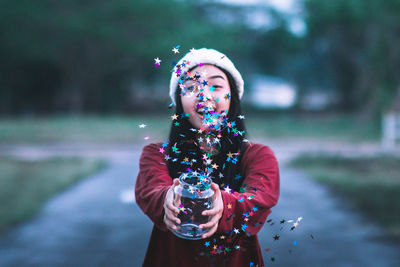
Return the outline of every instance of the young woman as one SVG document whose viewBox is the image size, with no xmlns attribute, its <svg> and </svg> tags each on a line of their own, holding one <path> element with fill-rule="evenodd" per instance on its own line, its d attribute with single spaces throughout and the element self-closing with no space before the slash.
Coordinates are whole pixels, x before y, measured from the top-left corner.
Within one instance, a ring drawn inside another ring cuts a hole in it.
<svg viewBox="0 0 400 267">
<path fill-rule="evenodd" d="M 154 225 L 143 266 L 264 266 L 262 255 L 256 234 L 261 228 L 270 212 L 270 208 L 277 204 L 279 196 L 279 168 L 274 154 L 268 146 L 248 142 L 245 137 L 244 117 L 241 113 L 240 100 L 243 94 L 243 79 L 231 61 L 224 55 L 216 50 L 203 48 L 191 51 L 182 58 L 174 68 L 170 84 L 170 95 L 175 107 L 169 138 L 169 142 L 150 144 L 144 147 L 140 160 L 140 168 L 135 187 L 136 202 L 146 215 L 153 221 Z M 211 219 L 199 227 L 208 230 L 199 240 L 189 240 L 177 237 L 173 232 L 178 229 L 181 222 L 178 215 L 181 212 L 174 203 L 174 189 L 179 183 L 178 176 L 190 172 L 202 173 L 212 178 L 211 188 L 214 192 L 214 204 L 212 208 L 202 212 Z"/>
</svg>

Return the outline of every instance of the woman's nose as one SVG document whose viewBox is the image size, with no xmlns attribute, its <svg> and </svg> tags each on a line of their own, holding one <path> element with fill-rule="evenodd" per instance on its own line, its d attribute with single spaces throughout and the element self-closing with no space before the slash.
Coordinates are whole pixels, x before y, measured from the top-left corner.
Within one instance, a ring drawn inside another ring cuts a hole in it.
<svg viewBox="0 0 400 267">
<path fill-rule="evenodd" d="M 199 94 L 197 99 L 196 108 L 202 108 L 207 107 L 208 111 L 217 109 L 216 108 L 216 103 L 213 96 L 210 94 L 204 93 L 206 94 Z"/>
</svg>

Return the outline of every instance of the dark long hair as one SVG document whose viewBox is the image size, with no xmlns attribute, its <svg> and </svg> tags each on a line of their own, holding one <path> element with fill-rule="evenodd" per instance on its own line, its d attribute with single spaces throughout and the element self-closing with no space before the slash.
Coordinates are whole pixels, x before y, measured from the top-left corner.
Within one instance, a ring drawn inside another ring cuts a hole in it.
<svg viewBox="0 0 400 267">
<path fill-rule="evenodd" d="M 217 164 L 218 168 L 212 170 L 211 177 L 213 181 L 222 187 L 227 185 L 235 191 L 239 191 L 244 178 L 240 168 L 242 155 L 247 147 L 247 143 L 243 141 L 245 139 L 246 131 L 243 119 L 237 118 L 241 114 L 241 108 L 240 101 L 236 84 L 230 73 L 218 67 L 222 71 L 226 74 L 231 91 L 231 101 L 229 111 L 227 115 L 227 120 L 235 125 L 236 130 L 242 134 L 233 135 L 232 128 L 224 127 L 221 132 L 220 144 L 221 144 L 219 153 L 211 157 L 212 161 Z M 172 178 L 178 178 L 182 172 L 204 170 L 204 166 L 202 158 L 202 153 L 197 145 L 195 132 L 192 125 L 184 114 L 180 94 L 178 87 L 175 93 L 175 102 L 176 104 L 175 113 L 178 117 L 178 125 L 175 120 L 172 123 L 169 136 L 169 144 L 168 149 L 171 160 L 168 161 L 168 167 L 169 173 Z M 228 159 L 227 155 L 230 151 L 234 156 Z M 171 150 L 175 145 L 175 151 Z M 188 157 L 191 161 L 187 162 Z"/>
</svg>

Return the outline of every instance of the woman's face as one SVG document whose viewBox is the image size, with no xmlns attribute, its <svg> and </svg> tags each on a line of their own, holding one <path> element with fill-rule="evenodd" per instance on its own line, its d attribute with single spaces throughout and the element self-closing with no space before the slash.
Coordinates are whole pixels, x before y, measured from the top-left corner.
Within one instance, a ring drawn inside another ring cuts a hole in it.
<svg viewBox="0 0 400 267">
<path fill-rule="evenodd" d="M 204 130 L 209 129 L 210 126 L 217 125 L 221 122 L 221 115 L 227 115 L 229 111 L 231 91 L 228 79 L 224 72 L 213 65 L 206 64 L 204 65 L 195 67 L 192 71 L 186 74 L 187 79 L 185 83 L 181 84 L 178 90 L 182 90 L 180 95 L 183 108 L 183 111 L 189 115 L 189 121 L 195 128 Z"/>
</svg>

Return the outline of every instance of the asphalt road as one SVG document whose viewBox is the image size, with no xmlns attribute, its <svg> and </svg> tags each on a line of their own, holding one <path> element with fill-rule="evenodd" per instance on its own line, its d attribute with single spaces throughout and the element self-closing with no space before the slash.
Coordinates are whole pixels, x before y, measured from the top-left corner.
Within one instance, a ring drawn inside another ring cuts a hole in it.
<svg viewBox="0 0 400 267">
<path fill-rule="evenodd" d="M 134 202 L 133 190 L 138 168 L 140 148 L 123 154 L 113 153 L 111 166 L 105 170 L 89 177 L 49 200 L 41 211 L 34 219 L 10 229 L 0 241 L 0 266 L 141 266 L 153 224 L 141 211 Z M 385 232 L 378 226 L 364 217 L 353 207 L 321 185 L 315 183 L 299 170 L 291 169 L 281 163 L 281 195 L 277 206 L 272 209 L 271 222 L 264 225 L 259 234 L 260 243 L 263 250 L 264 260 L 267 266 L 381 266 L 400 266 L 400 245 L 390 241 Z M 276 153 L 279 162 L 285 163 L 293 153 L 271 146 Z M 300 222 L 294 230 L 289 229 L 296 221 Z M 272 238 L 276 235 L 280 235 L 279 241 Z M 286 223 L 279 223 L 283 218 Z"/>
</svg>

